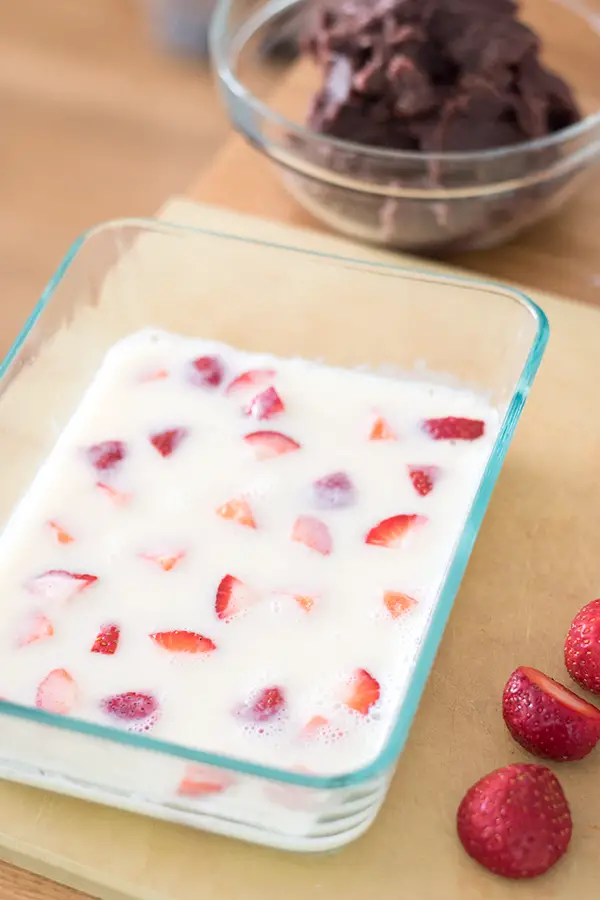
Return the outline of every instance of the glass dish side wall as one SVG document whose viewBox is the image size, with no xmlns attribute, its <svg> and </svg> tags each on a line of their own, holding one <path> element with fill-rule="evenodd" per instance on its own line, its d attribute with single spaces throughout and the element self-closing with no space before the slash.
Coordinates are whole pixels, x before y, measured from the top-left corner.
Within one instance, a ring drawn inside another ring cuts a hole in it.
<svg viewBox="0 0 600 900">
<path fill-rule="evenodd" d="M 399 711 L 396 726 L 380 757 L 367 770 L 332 779 L 280 772 L 178 748 L 144 735 L 132 735 L 0 702 L 4 736 L 0 745 L 2 776 L 289 849 L 330 849 L 348 841 L 366 829 L 379 809 L 408 729 L 495 477 L 545 344 L 547 327 L 542 313 L 515 292 L 481 283 L 428 275 L 151 222 L 131 221 L 102 225 L 76 244 L 39 304 L 27 328 L 5 361 L 0 402 L 0 459 L 10 475 L 0 490 L 0 520 L 4 524 L 73 412 L 108 348 L 119 338 L 146 326 L 220 340 L 249 350 L 312 358 L 347 367 L 366 366 L 391 374 L 402 371 L 461 381 L 487 393 L 506 417 L 482 489 L 457 550 L 458 562 L 443 592 L 407 698 Z M 178 791 L 190 761 L 228 771 L 231 783 L 225 791 L 184 796 Z"/>
</svg>

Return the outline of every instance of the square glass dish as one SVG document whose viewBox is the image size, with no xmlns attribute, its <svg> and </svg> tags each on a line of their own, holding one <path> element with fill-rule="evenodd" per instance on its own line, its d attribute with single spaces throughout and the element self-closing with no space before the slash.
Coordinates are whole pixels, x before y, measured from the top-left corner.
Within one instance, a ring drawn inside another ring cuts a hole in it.
<svg viewBox="0 0 600 900">
<path fill-rule="evenodd" d="M 220 755 L 141 734 L 0 699 L 0 777 L 275 847 L 301 851 L 327 851 L 349 842 L 367 829 L 381 806 L 405 741 L 487 505 L 548 338 L 546 315 L 522 293 L 502 286 L 295 249 L 228 235 L 142 220 L 122 220 L 101 225 L 81 237 L 67 254 L 1 367 L 0 415 L 2 480 L 0 510 L 3 531 L 115 342 L 146 327 L 221 342 L 247 351 L 314 360 L 345 369 L 366 368 L 390 378 L 402 376 L 467 387 L 485 397 L 498 416 L 499 429 L 414 659 L 406 690 L 394 711 L 393 723 L 377 756 L 360 768 L 327 776 L 263 766 L 240 757 Z M 9 616 L 14 591 L 0 567 L 0 588 Z M 10 670 L 0 685 L 0 696 L 10 699 Z"/>
</svg>

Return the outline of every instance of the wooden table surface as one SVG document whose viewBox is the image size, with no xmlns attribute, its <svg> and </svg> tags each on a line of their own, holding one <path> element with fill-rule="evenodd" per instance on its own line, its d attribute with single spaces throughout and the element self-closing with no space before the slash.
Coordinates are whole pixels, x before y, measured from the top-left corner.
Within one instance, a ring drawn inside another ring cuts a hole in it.
<svg viewBox="0 0 600 900">
<path fill-rule="evenodd" d="M 452 261 L 475 272 L 561 294 L 592 304 L 600 305 L 600 256 L 597 236 L 600 230 L 600 178 L 594 182 L 557 217 L 538 226 L 509 245 L 498 249 L 453 257 Z M 238 137 L 233 137 L 211 166 L 189 187 L 188 198 L 219 205 L 292 224 L 316 228 L 321 227 L 291 199 L 280 184 L 271 166 Z M 83 895 L 0 862 L 0 900 L 75 900 Z"/>
</svg>

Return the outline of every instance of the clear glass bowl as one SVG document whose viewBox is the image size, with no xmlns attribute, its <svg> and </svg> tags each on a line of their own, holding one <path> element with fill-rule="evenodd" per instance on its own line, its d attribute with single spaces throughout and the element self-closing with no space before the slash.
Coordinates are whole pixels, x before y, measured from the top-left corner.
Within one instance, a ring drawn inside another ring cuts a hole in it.
<svg viewBox="0 0 600 900">
<path fill-rule="evenodd" d="M 367 767 L 330 778 L 267 768 L 236 758 L 213 755 L 141 734 L 126 732 L 0 700 L 0 777 L 277 847 L 303 851 L 327 851 L 354 839 L 370 825 L 382 803 L 405 741 L 486 507 L 547 341 L 548 327 L 544 313 L 522 294 L 502 286 L 427 274 L 149 221 L 129 220 L 101 225 L 79 239 L 69 251 L 0 368 L 0 465 L 4 474 L 0 494 L 0 519 L 3 528 L 82 398 L 107 350 L 115 341 L 145 326 L 222 341 L 254 351 L 317 359 L 342 367 L 369 366 L 385 372 L 426 370 L 428 378 L 451 378 L 485 391 L 500 413 L 501 427 L 472 508 L 462 532 L 390 734 L 380 754 Z M 222 794 L 188 797 L 178 795 L 177 788 L 189 763 L 227 772 L 234 785 Z M 10 596 L 10 585 L 0 584 L 3 597 Z"/>
<path fill-rule="evenodd" d="M 431 154 L 386 150 L 326 137 L 303 126 L 311 100 L 319 85 L 318 71 L 306 58 L 268 76 L 259 62 L 261 46 L 265 38 L 300 30 L 312 0 L 220 0 L 212 23 L 211 46 L 214 63 L 229 116 L 235 128 L 272 161 L 286 188 L 309 212 L 329 226 L 361 240 L 426 254 L 484 248 L 502 243 L 541 218 L 560 209 L 566 200 L 581 186 L 600 157 L 600 113 L 598 104 L 600 76 L 600 0 L 528 0 L 523 19 L 539 33 L 544 43 L 544 61 L 572 85 L 586 119 L 550 137 L 502 149 L 478 152 Z"/>
</svg>

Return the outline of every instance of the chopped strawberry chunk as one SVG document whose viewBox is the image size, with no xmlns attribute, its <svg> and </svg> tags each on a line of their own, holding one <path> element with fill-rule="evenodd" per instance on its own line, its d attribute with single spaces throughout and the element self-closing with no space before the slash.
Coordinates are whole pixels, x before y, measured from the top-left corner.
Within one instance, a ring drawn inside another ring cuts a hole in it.
<svg viewBox="0 0 600 900">
<path fill-rule="evenodd" d="M 259 369 L 245 372 L 236 377 L 229 385 L 226 390 L 227 395 L 235 392 L 250 388 L 267 384 L 276 376 L 275 370 L 269 369 L 257 370 Z"/>
<path fill-rule="evenodd" d="M 119 719 L 133 721 L 146 719 L 156 713 L 159 707 L 157 699 L 153 695 L 130 691 L 120 694 L 111 696 L 106 698 L 101 701 L 101 707 L 107 713 Z"/>
<path fill-rule="evenodd" d="M 454 440 L 473 441 L 481 437 L 484 433 L 485 427 L 485 423 L 481 420 L 459 417 L 447 416 L 449 417 L 427 419 L 423 423 L 423 430 L 431 437 L 435 440 Z"/>
<path fill-rule="evenodd" d="M 213 356 L 204 356 L 196 359 L 191 362 L 188 369 L 188 379 L 192 384 L 202 387 L 218 387 L 221 383 L 224 377 L 225 371 L 223 363 L 219 357 Z"/>
<path fill-rule="evenodd" d="M 120 627 L 114 624 L 110 624 L 102 627 L 103 628 L 99 631 L 91 648 L 91 652 L 99 653 L 107 655 L 113 655 L 117 650 L 120 637 Z"/>
<path fill-rule="evenodd" d="M 140 554 L 142 558 L 157 563 L 165 572 L 170 571 L 185 557 L 185 553 L 182 551 L 170 554 L 166 553 L 144 553 Z"/>
<path fill-rule="evenodd" d="M 170 652 L 179 653 L 179 652 L 192 653 L 205 653 L 210 652 L 216 649 L 216 645 L 209 638 L 194 632 L 182 630 L 176 630 L 172 631 L 151 633 L 149 636 L 156 645 Z"/>
<path fill-rule="evenodd" d="M 332 552 L 333 542 L 328 528 L 326 524 L 313 516 L 301 515 L 295 521 L 292 532 L 292 540 L 296 542 L 302 543 L 311 549 L 323 555 L 328 555 Z"/>
<path fill-rule="evenodd" d="M 96 486 L 112 500 L 116 504 L 121 506 L 127 504 L 132 499 L 132 495 L 129 493 L 122 492 L 102 482 L 97 482 Z"/>
<path fill-rule="evenodd" d="M 401 592 L 389 591 L 384 591 L 384 604 L 390 614 L 394 618 L 399 618 L 416 605 L 416 600 L 410 596 Z"/>
<path fill-rule="evenodd" d="M 283 692 L 281 688 L 277 686 L 271 686 L 263 689 L 253 698 L 239 710 L 239 714 L 246 718 L 256 722 L 263 722 L 271 720 L 281 715 L 284 711 L 286 707 L 286 700 Z"/>
<path fill-rule="evenodd" d="M 33 578 L 26 583 L 25 587 L 31 593 L 49 600 L 58 601 L 68 601 L 98 580 L 97 576 L 83 573 L 74 573 L 64 570 L 49 570 Z"/>
<path fill-rule="evenodd" d="M 313 609 L 315 601 L 315 597 L 308 595 L 299 595 L 295 594 L 293 596 L 296 602 L 300 608 L 304 610 L 304 612 L 309 613 Z"/>
<path fill-rule="evenodd" d="M 369 436 L 369 440 L 374 441 L 394 441 L 397 439 L 395 433 L 385 418 L 381 417 L 377 417 L 373 425 Z"/>
<path fill-rule="evenodd" d="M 68 715 L 74 707 L 78 698 L 78 692 L 76 683 L 70 674 L 64 669 L 53 669 L 40 684 L 38 688 L 35 703 L 36 707 L 55 714 Z"/>
<path fill-rule="evenodd" d="M 89 461 L 98 471 L 113 470 L 119 463 L 123 461 L 126 455 L 126 447 L 123 442 L 115 440 L 109 440 L 87 447 L 86 454 Z"/>
<path fill-rule="evenodd" d="M 320 715 L 316 715 L 311 718 L 304 727 L 301 732 L 301 738 L 308 740 L 312 740 L 321 738 L 329 740 L 339 739 L 343 736 L 343 732 L 337 728 L 334 729 L 328 719 Z"/>
<path fill-rule="evenodd" d="M 313 483 L 313 503 L 320 509 L 334 509 L 348 507 L 356 501 L 356 493 L 354 485 L 346 472 L 340 471 L 324 476 Z"/>
<path fill-rule="evenodd" d="M 245 442 L 252 447 L 258 460 L 263 460 L 292 452 L 300 449 L 300 444 L 291 438 L 278 432 L 272 431 L 259 431 L 248 434 L 244 438 Z"/>
<path fill-rule="evenodd" d="M 390 548 L 394 548 L 400 546 L 407 533 L 418 525 L 424 524 L 428 521 L 426 517 L 414 514 L 402 514 L 391 517 L 380 522 L 369 531 L 365 539 L 367 544 Z"/>
<path fill-rule="evenodd" d="M 217 514 L 221 517 L 228 520 L 232 520 L 242 525 L 252 528 L 256 528 L 256 523 L 253 516 L 252 511 L 247 501 L 242 498 L 234 498 L 217 509 Z"/>
<path fill-rule="evenodd" d="M 152 435 L 149 440 L 156 450 L 164 457 L 170 456 L 188 434 L 188 429 L 181 427 Z"/>
<path fill-rule="evenodd" d="M 56 521 L 52 520 L 47 523 L 54 533 L 58 542 L 62 544 L 68 544 L 74 542 L 76 539 L 59 524 Z"/>
<path fill-rule="evenodd" d="M 218 587 L 216 595 L 215 609 L 217 616 L 221 619 L 228 620 L 241 613 L 250 606 L 257 602 L 259 598 L 258 594 L 251 588 L 238 579 L 228 573 L 221 581 Z"/>
<path fill-rule="evenodd" d="M 165 379 L 169 377 L 169 372 L 163 368 L 153 370 L 141 376 L 140 381 L 142 383 L 146 383 Z"/>
<path fill-rule="evenodd" d="M 19 640 L 19 646 L 24 646 L 44 639 L 54 635 L 54 628 L 51 622 L 43 613 L 36 612 L 28 621 Z"/>
<path fill-rule="evenodd" d="M 274 387 L 270 386 L 253 398 L 248 407 L 247 414 L 259 420 L 269 419 L 285 411 L 285 407 L 279 395 Z"/>
<path fill-rule="evenodd" d="M 367 715 L 371 708 L 379 701 L 381 692 L 380 686 L 377 680 L 365 669 L 357 669 L 349 682 L 349 691 L 344 700 L 346 706 L 362 715 Z"/>
<path fill-rule="evenodd" d="M 416 491 L 420 496 L 427 496 L 433 489 L 436 479 L 439 474 L 439 469 L 435 466 L 426 466 L 408 465 L 409 476 Z"/>
<path fill-rule="evenodd" d="M 189 763 L 186 767 L 183 777 L 177 789 L 178 795 L 193 798 L 222 793 L 235 783 L 235 778 L 229 773 L 211 766 Z"/>
</svg>

